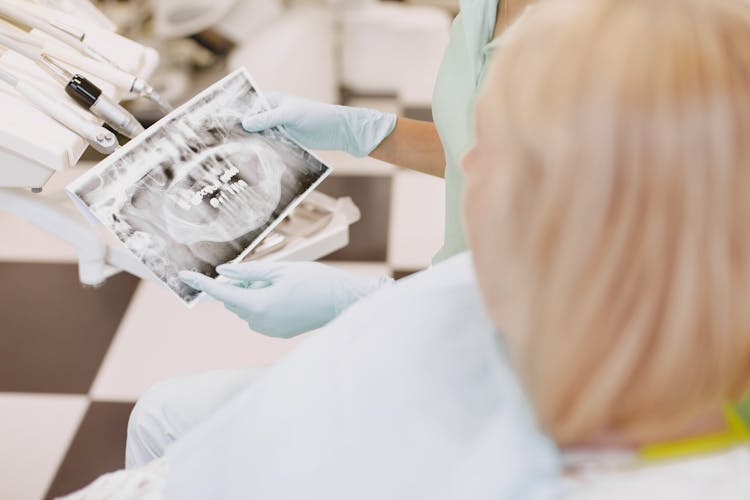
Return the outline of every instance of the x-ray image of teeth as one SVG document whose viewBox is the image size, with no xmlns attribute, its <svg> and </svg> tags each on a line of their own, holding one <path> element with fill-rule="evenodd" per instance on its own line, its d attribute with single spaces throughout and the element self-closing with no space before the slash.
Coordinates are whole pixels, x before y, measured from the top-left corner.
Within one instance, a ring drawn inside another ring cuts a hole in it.
<svg viewBox="0 0 750 500">
<path fill-rule="evenodd" d="M 255 135 L 242 130 L 241 119 L 249 111 L 261 111 L 266 107 L 246 70 L 238 70 L 210 87 L 163 119 L 68 186 L 68 192 L 85 205 L 95 217 L 115 233 L 119 240 L 162 281 L 189 304 L 199 294 L 178 279 L 179 270 L 193 270 L 216 277 L 215 266 L 242 257 L 311 190 L 329 173 L 330 169 L 276 128 Z"/>
</svg>

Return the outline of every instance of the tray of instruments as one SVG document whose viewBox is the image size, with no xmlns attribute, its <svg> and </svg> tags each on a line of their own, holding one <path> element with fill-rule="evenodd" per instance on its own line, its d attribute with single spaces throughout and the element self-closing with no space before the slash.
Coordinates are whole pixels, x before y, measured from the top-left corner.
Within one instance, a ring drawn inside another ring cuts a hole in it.
<svg viewBox="0 0 750 500">
<path fill-rule="evenodd" d="M 349 197 L 333 198 L 318 191 L 313 191 L 268 235 L 256 247 L 244 261 L 260 260 L 313 261 L 330 254 L 346 246 L 349 242 L 349 226 L 360 219 L 360 211 Z"/>
</svg>

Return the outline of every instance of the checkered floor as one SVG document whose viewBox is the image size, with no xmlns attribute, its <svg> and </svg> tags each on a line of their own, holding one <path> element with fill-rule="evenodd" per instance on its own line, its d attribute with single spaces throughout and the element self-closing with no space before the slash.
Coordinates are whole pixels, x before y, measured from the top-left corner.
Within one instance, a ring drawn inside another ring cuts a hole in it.
<svg viewBox="0 0 750 500">
<path fill-rule="evenodd" d="M 73 249 L 11 215 L 0 213 L 0 499 L 42 499 L 69 492 L 94 479 L 98 474 L 122 467 L 127 417 L 137 397 L 153 383 L 167 378 L 226 367 L 270 365 L 298 342 L 266 338 L 248 330 L 246 325 L 215 303 L 203 302 L 190 312 L 161 287 L 126 275 L 115 276 L 99 289 L 83 289 L 78 283 Z M 427 266 L 442 241 L 443 181 L 399 169 L 373 160 L 355 160 L 340 154 L 325 155 L 335 172 L 320 189 L 329 194 L 351 196 L 362 211 L 362 220 L 351 228 L 352 244 L 328 258 L 330 263 L 355 272 L 375 275 L 388 274 L 399 277 Z M 81 172 L 76 169 L 53 178 L 45 196 L 59 196 L 59 188 Z"/>
</svg>

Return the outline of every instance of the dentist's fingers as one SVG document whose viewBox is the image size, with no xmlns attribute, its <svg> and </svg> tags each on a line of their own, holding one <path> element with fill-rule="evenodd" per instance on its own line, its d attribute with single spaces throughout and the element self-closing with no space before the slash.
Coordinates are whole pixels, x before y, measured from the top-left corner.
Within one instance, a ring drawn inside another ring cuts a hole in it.
<svg viewBox="0 0 750 500">
<path fill-rule="evenodd" d="M 200 291 L 204 291 L 205 285 L 205 280 L 212 280 L 206 276 L 196 272 L 190 271 L 179 271 L 178 276 L 182 282 L 195 289 Z"/>
<path fill-rule="evenodd" d="M 279 92 L 270 92 L 265 95 L 266 100 L 271 108 L 275 108 L 281 105 L 282 101 L 284 100 L 286 96 Z"/>
<path fill-rule="evenodd" d="M 179 277 L 184 283 L 193 288 L 205 292 L 210 296 L 222 302 L 234 304 L 240 303 L 243 298 L 243 289 L 232 285 L 219 282 L 202 274 L 190 271 L 179 271 Z"/>
<path fill-rule="evenodd" d="M 273 263 L 249 262 L 251 263 L 246 263 L 224 264 L 216 267 L 216 269 L 221 275 L 231 279 L 245 281 L 260 281 L 273 282 L 278 270 L 283 268 L 286 264 Z"/>
<path fill-rule="evenodd" d="M 254 114 L 246 114 L 242 120 L 242 126 L 245 131 L 252 133 L 259 132 L 275 127 L 284 125 L 290 121 L 289 113 L 283 106 L 269 110 Z"/>
</svg>

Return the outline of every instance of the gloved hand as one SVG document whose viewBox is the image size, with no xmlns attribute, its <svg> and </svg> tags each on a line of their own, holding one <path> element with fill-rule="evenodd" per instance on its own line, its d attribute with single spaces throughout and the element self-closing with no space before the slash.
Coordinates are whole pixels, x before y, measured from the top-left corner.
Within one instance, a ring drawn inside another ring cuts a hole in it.
<svg viewBox="0 0 750 500">
<path fill-rule="evenodd" d="M 220 274 L 231 279 L 234 283 L 223 283 L 198 273 L 187 271 L 180 272 L 179 276 L 186 284 L 224 303 L 225 307 L 246 321 L 254 331 L 274 337 L 288 338 L 322 326 L 338 316 L 345 308 L 384 285 L 394 281 L 389 277 L 374 278 L 348 273 L 332 267 L 312 262 L 253 262 L 238 264 L 227 264 L 216 267 Z"/>
<path fill-rule="evenodd" d="M 257 113 L 248 113 L 243 117 L 242 126 L 247 132 L 257 132 L 281 125 L 289 135 L 303 146 L 310 149 L 345 151 L 357 157 L 368 156 L 394 130 L 397 120 L 396 115 L 369 109 L 327 104 L 296 97 L 287 96 L 277 93 L 267 94 L 270 110 Z"/>
</svg>

